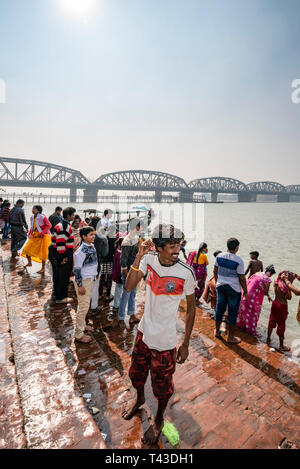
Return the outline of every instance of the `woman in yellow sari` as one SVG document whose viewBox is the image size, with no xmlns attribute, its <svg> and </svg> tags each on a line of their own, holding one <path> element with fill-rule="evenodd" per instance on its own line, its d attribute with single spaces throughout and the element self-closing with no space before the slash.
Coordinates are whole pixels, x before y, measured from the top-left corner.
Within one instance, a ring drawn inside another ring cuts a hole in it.
<svg viewBox="0 0 300 469">
<path fill-rule="evenodd" d="M 45 264 L 48 258 L 48 250 L 51 243 L 51 239 L 50 232 L 51 224 L 45 215 L 42 214 L 42 207 L 38 205 L 33 206 L 31 220 L 31 227 L 29 233 L 29 239 L 24 247 L 22 252 L 22 256 L 28 258 L 28 263 L 26 267 L 32 267 L 32 261 L 39 263 L 42 263 L 42 269 L 38 272 L 43 273 L 45 269 Z"/>
</svg>

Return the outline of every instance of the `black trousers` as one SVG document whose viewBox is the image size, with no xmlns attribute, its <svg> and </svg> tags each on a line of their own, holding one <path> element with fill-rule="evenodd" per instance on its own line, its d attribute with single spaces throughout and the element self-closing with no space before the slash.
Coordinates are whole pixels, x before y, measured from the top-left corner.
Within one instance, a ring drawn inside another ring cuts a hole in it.
<svg viewBox="0 0 300 469">
<path fill-rule="evenodd" d="M 65 264 L 61 264 L 59 258 L 56 262 L 50 259 L 52 265 L 53 273 L 53 283 L 54 295 L 56 300 L 62 300 L 68 296 L 68 288 L 73 266 L 73 249 L 72 252 L 68 252 L 67 261 Z"/>
<path fill-rule="evenodd" d="M 11 227 L 11 251 L 16 251 L 21 250 L 21 249 L 27 240 L 27 234 L 25 231 L 23 226 L 19 226 L 13 225 Z"/>
</svg>

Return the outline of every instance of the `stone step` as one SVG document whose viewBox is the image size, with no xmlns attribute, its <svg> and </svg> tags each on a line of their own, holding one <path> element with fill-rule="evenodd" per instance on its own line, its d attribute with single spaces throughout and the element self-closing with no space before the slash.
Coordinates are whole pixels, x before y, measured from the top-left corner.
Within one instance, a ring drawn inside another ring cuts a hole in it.
<svg viewBox="0 0 300 469">
<path fill-rule="evenodd" d="M 8 311 L 7 298 L 4 280 L 3 270 L 1 267 L 3 263 L 2 257 L 0 252 L 0 445 L 0 449 L 26 449 L 26 440 L 23 428 L 24 422 L 20 398 L 18 388 L 17 379 L 12 347 L 12 340 L 10 332 L 10 328 L 8 318 Z"/>
<path fill-rule="evenodd" d="M 45 317 L 44 309 L 30 277 L 19 261 L 10 261 L 10 252 L 2 249 L 2 266 L 4 271 L 5 286 L 7 294 L 8 312 L 18 384 L 24 418 L 24 431 L 28 449 L 105 449 L 106 445 L 98 428 L 88 410 L 62 352 L 58 347 Z"/>
</svg>

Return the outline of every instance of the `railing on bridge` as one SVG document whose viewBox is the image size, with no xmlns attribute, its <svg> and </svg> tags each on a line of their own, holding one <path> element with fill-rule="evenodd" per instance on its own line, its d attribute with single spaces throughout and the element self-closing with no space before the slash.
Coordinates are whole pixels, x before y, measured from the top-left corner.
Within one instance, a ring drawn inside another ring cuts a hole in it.
<svg viewBox="0 0 300 469">
<path fill-rule="evenodd" d="M 92 182 L 80 172 L 66 167 L 34 160 L 15 158 L 0 157 L 0 186 L 30 187 L 69 188 L 70 192 L 70 202 L 74 202 L 78 199 L 77 190 L 81 188 L 84 192 L 83 202 L 98 202 L 98 190 L 147 191 L 155 192 L 155 201 L 170 200 L 166 192 L 177 192 L 179 196 L 172 199 L 182 202 L 192 202 L 200 199 L 197 193 L 210 193 L 212 202 L 216 202 L 219 194 L 237 194 L 239 201 L 248 202 L 256 200 L 256 196 L 260 194 L 268 195 L 277 195 L 278 201 L 289 201 L 291 196 L 300 196 L 300 185 L 290 185 L 286 187 L 277 182 L 265 181 L 246 184 L 239 180 L 227 177 L 212 177 L 195 179 L 187 184 L 184 179 L 172 174 L 157 171 L 135 170 L 121 171 L 104 174 Z"/>
</svg>

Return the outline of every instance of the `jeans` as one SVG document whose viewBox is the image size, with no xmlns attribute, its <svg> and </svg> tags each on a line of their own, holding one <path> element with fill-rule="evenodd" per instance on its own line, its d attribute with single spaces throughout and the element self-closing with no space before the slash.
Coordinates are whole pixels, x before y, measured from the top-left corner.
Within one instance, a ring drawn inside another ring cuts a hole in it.
<svg viewBox="0 0 300 469">
<path fill-rule="evenodd" d="M 3 239 L 7 239 L 8 237 L 10 226 L 8 222 L 9 221 L 5 221 L 5 225 L 3 231 Z"/>
<path fill-rule="evenodd" d="M 116 283 L 114 295 L 114 308 L 119 308 L 120 304 L 120 300 L 123 292 L 123 284 L 120 284 Z"/>
<path fill-rule="evenodd" d="M 131 316 L 136 313 L 135 312 L 135 300 L 137 289 L 136 287 L 132 292 L 130 292 L 126 291 L 125 286 L 125 278 L 123 274 L 122 273 L 122 277 L 123 293 L 120 302 L 118 314 L 118 319 L 120 320 L 124 320 L 127 303 L 128 303 L 128 315 Z"/>
<path fill-rule="evenodd" d="M 216 288 L 217 294 L 217 302 L 215 318 L 216 321 L 221 323 L 225 312 L 228 305 L 228 324 L 235 326 L 236 324 L 241 298 L 241 292 L 236 292 L 233 288 L 228 285 L 221 285 Z"/>
</svg>

